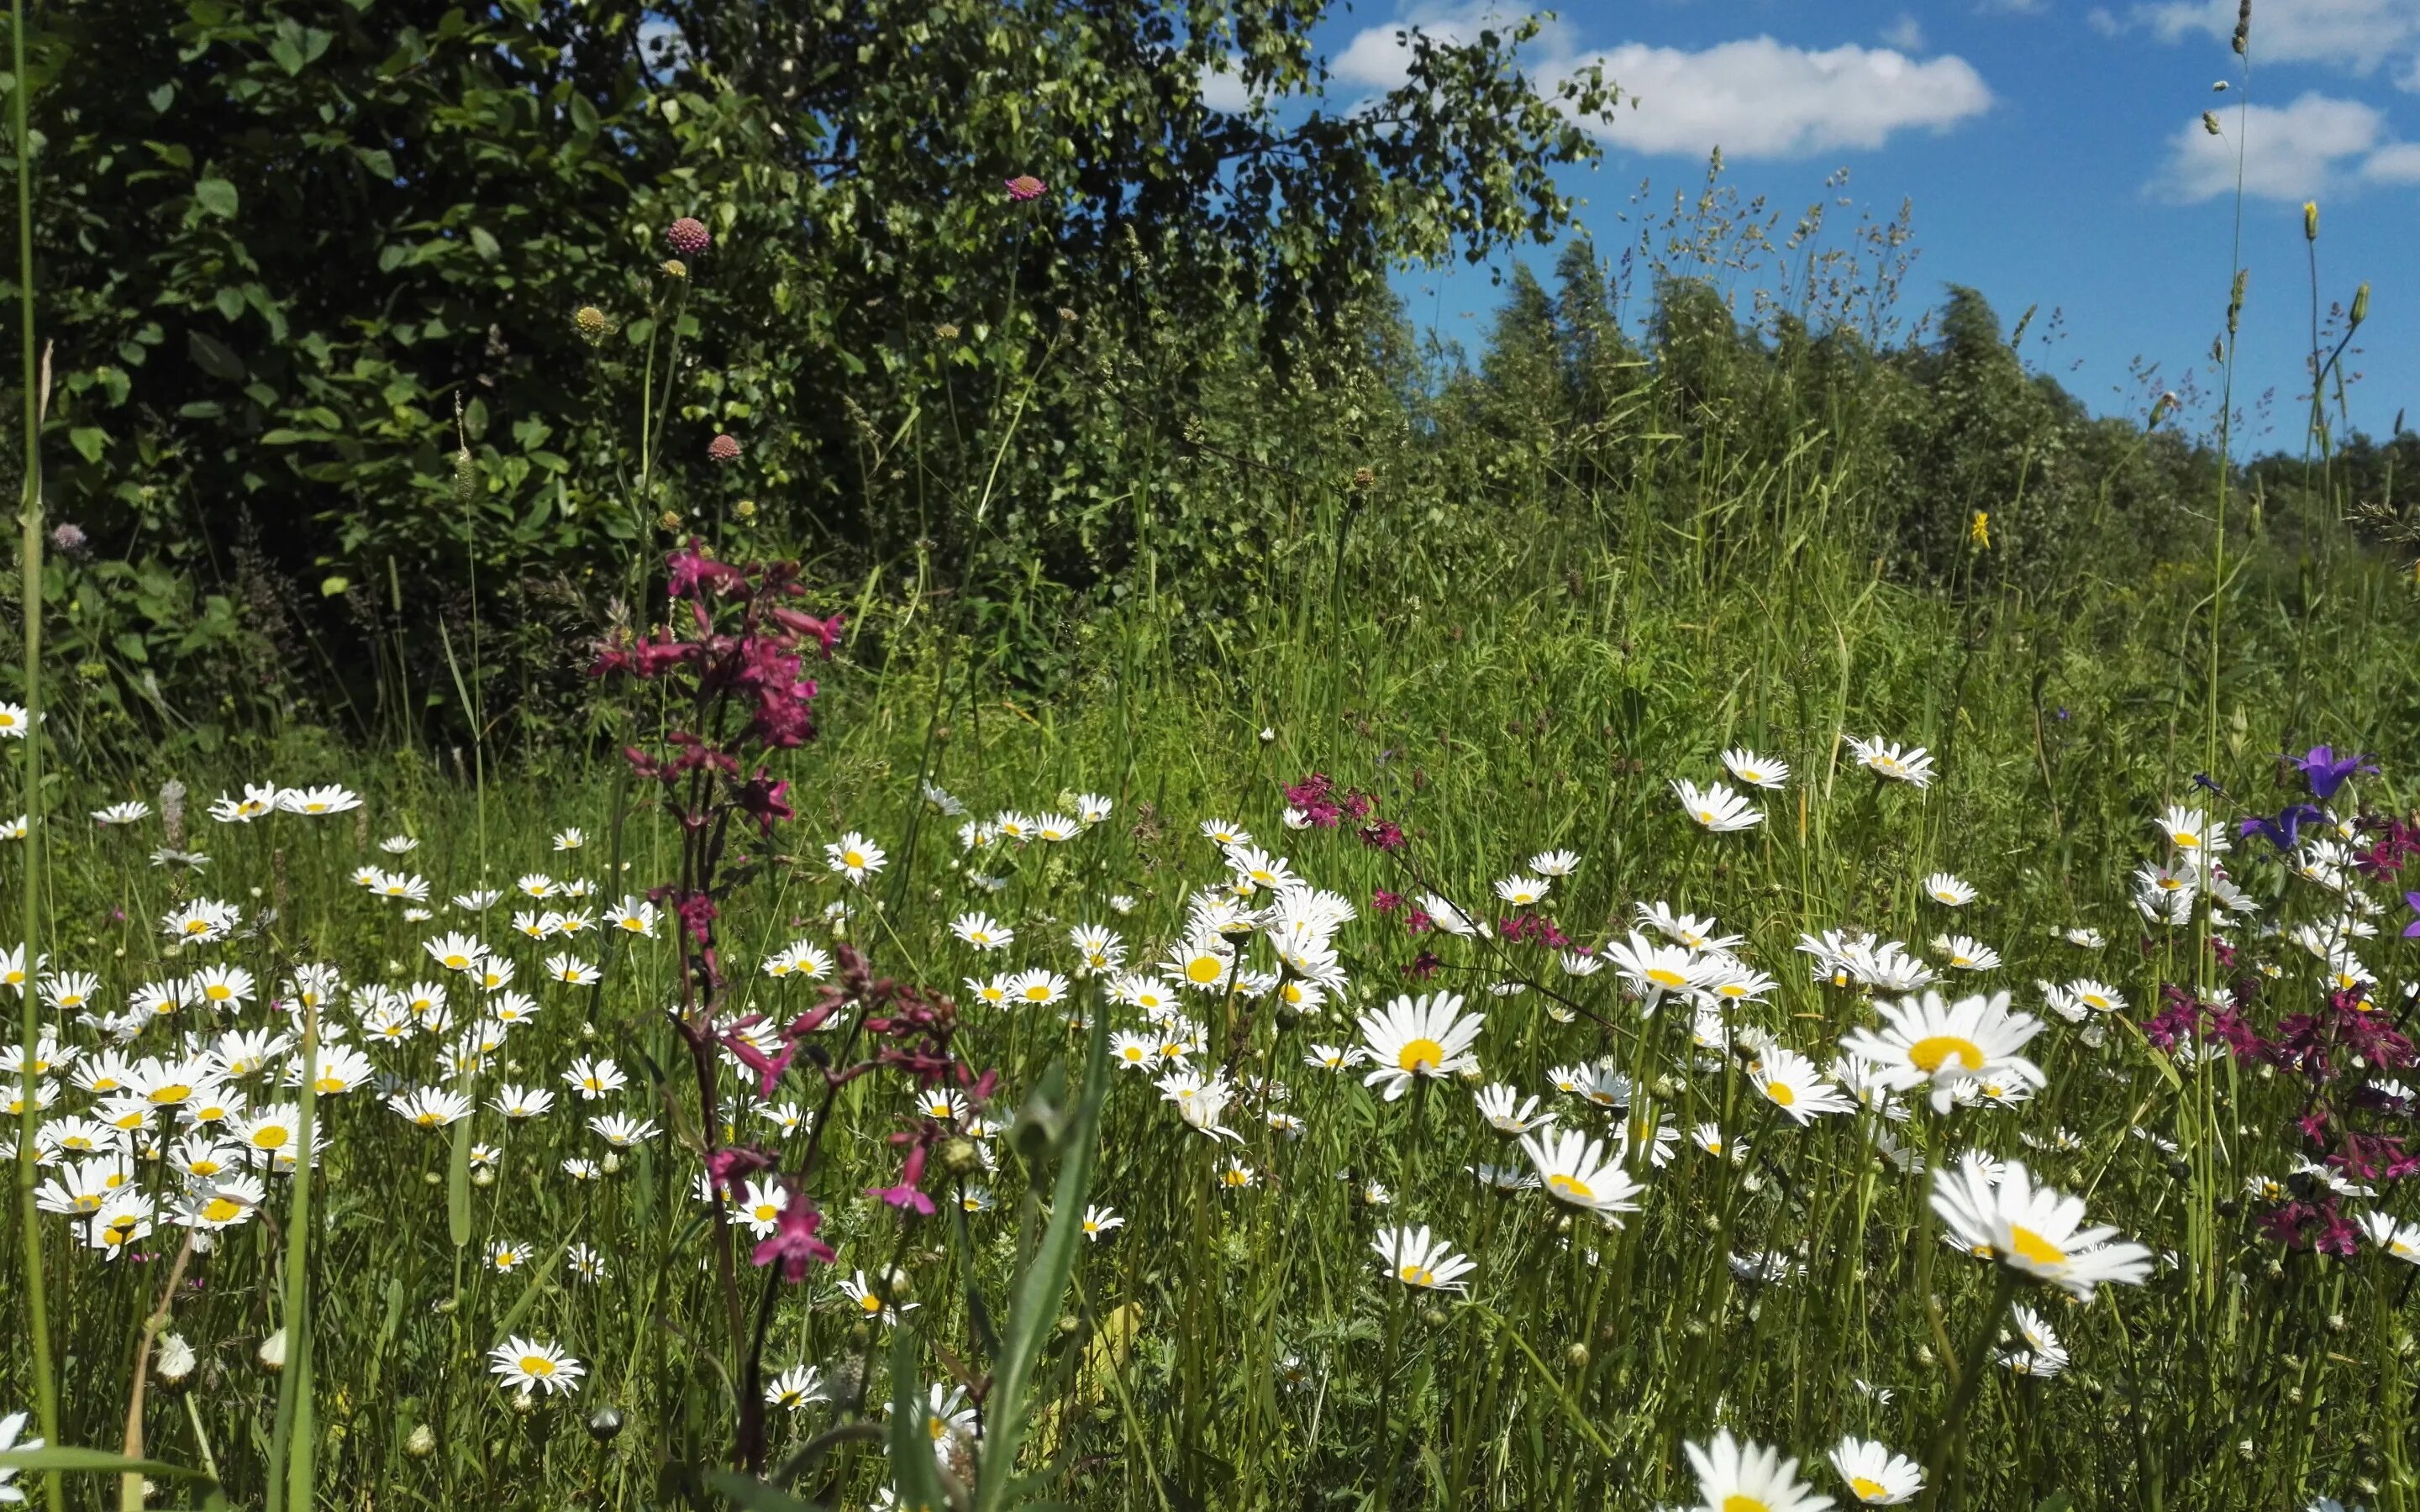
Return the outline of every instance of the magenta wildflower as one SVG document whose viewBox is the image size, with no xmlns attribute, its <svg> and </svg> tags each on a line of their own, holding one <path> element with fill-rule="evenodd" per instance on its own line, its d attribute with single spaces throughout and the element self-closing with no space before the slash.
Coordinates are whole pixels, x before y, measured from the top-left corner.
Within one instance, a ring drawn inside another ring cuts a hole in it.
<svg viewBox="0 0 2420 1512">
<path fill-rule="evenodd" d="M 707 455 L 709 461 L 721 464 L 737 461 L 741 455 L 741 447 L 737 439 L 727 433 L 715 435 L 707 445 Z"/>
<path fill-rule="evenodd" d="M 1022 203 L 1031 202 L 1043 196 L 1047 191 L 1047 185 L 1038 177 L 1029 174 L 1017 176 L 1003 181 L 1012 202 Z"/>
<path fill-rule="evenodd" d="M 676 255 L 685 258 L 694 257 L 706 252 L 711 244 L 712 238 L 706 226 L 700 221 L 692 217 L 684 216 L 674 221 L 664 233 L 667 244 Z"/>
<path fill-rule="evenodd" d="M 815 1237 L 823 1220 L 815 1206 L 792 1183 L 785 1182 L 790 1201 L 782 1213 L 774 1233 L 756 1245 L 752 1253 L 753 1263 L 760 1267 L 778 1262 L 784 1281 L 795 1285 L 804 1280 L 809 1262 L 829 1263 L 837 1257 L 831 1246 Z"/>
</svg>

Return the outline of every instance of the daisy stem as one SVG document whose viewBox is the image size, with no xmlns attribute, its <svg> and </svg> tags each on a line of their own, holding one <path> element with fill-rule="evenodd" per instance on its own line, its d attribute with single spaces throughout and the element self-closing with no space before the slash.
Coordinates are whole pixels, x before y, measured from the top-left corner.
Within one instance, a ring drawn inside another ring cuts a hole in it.
<svg viewBox="0 0 2420 1512">
<path fill-rule="evenodd" d="M 1376 1504 L 1380 1512 L 1390 1506 L 1401 1445 L 1389 1428 L 1393 1400 L 1393 1380 L 1397 1364 L 1407 1286 L 1397 1285 L 1389 1300 L 1382 1356 L 1378 1401 L 1377 1428 L 1378 1441 L 1386 1445 L 1376 1493 Z"/>
<path fill-rule="evenodd" d="M 23 1031 L 16 1181 L 19 1199 L 18 1224 L 23 1247 L 26 1319 L 30 1333 L 37 1417 L 46 1444 L 59 1443 L 58 1411 L 36 1188 L 37 1069 L 39 1035 L 39 940 L 42 919 L 39 883 L 44 825 L 41 784 L 41 627 L 43 536 L 39 437 L 44 397 L 36 351 L 32 237 L 30 138 L 23 0 L 11 0 L 11 70 L 17 181 L 19 277 L 23 373 L 24 471 L 21 511 L 25 719 L 23 779 L 27 816 L 23 846 Z M 52 1470 L 42 1477 L 51 1512 L 65 1512 L 64 1488 L 59 1473 Z"/>
<path fill-rule="evenodd" d="M 1947 1494 L 1945 1480 L 1947 1470 L 1964 1443 L 1964 1414 L 1972 1403 L 1982 1376 L 1983 1362 L 1997 1333 L 2000 1320 L 2013 1302 L 2022 1279 L 2012 1268 L 1997 1264 L 1992 1302 L 1958 1365 L 1951 1396 L 1926 1460 L 1927 1477 L 1933 1500 L 1928 1504 L 1937 1506 Z"/>
</svg>

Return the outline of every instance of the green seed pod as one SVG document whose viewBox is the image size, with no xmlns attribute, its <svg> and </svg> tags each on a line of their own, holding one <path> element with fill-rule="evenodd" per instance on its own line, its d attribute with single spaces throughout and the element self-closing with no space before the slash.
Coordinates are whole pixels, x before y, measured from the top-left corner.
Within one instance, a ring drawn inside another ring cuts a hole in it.
<svg viewBox="0 0 2420 1512">
<path fill-rule="evenodd" d="M 466 446 L 458 450 L 453 461 L 453 493 L 457 503 L 468 504 L 474 501 L 480 489 L 480 479 L 476 460 Z"/>
</svg>

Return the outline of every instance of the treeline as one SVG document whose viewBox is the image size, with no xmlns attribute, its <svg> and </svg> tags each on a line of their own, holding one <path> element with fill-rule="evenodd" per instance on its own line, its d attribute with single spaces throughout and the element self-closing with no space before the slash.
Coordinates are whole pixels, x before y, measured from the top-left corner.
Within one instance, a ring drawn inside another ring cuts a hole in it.
<svg viewBox="0 0 2420 1512">
<path fill-rule="evenodd" d="M 53 374 L 43 450 L 54 547 L 46 594 L 62 733 L 95 751 L 135 739 L 203 746 L 303 721 L 365 740 L 551 742 L 587 734 L 581 667 L 599 627 L 652 612 L 645 563 L 687 533 L 813 559 L 840 608 L 887 607 L 855 654 L 877 659 L 899 625 L 953 635 L 1000 680 L 1047 687 L 1079 665 L 1085 627 L 1149 605 L 1173 639 L 1221 635 L 1280 589 L 1276 563 L 1325 549 L 1338 593 L 1384 594 L 1396 552 L 1483 552 L 1507 531 L 1687 530 L 1700 551 L 1771 531 L 1819 492 L 1826 528 L 1904 580 L 2045 602 L 2191 548 L 2217 473 L 2173 428 L 2096 418 L 2024 364 L 1979 294 L 1960 288 L 1916 330 L 1894 326 L 1907 271 L 1901 227 L 1869 235 L 1744 296 L 1705 250 L 1738 228 L 1696 218 L 1609 260 L 1575 237 L 1555 174 L 1594 158 L 1580 121 L 1616 102 L 1611 80 L 1541 89 L 1518 67 L 1522 28 L 1412 47 L 1406 82 L 1379 101 L 1330 97 L 1309 36 L 1323 0 L 997 4 L 990 0 L 191 0 L 167 26 L 146 0 L 40 8 L 32 65 L 37 319 Z M 1387 285 L 1390 269 L 1561 239 L 1552 288 L 1517 266 L 1483 352 L 1426 349 Z"/>
</svg>

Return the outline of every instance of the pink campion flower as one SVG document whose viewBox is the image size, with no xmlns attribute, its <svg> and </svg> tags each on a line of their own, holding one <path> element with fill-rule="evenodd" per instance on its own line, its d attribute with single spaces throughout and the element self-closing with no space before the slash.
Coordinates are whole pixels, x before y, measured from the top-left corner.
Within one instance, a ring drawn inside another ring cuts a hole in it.
<svg viewBox="0 0 2420 1512">
<path fill-rule="evenodd" d="M 773 1234 L 756 1245 L 752 1253 L 753 1263 L 760 1267 L 779 1262 L 783 1279 L 792 1285 L 804 1281 L 808 1262 L 829 1263 L 837 1257 L 833 1248 L 815 1237 L 823 1220 L 821 1214 L 795 1183 L 784 1180 L 790 1201 L 781 1215 Z"/>
<path fill-rule="evenodd" d="M 741 447 L 737 439 L 727 433 L 716 435 L 708 443 L 706 454 L 709 461 L 717 463 L 728 463 L 737 461 L 741 455 Z"/>
<path fill-rule="evenodd" d="M 712 238 L 706 226 L 700 221 L 692 217 L 684 216 L 674 221 L 665 232 L 665 239 L 671 250 L 679 257 L 690 258 L 702 255 L 711 244 Z"/>
<path fill-rule="evenodd" d="M 1012 202 L 1024 203 L 1040 198 L 1047 192 L 1047 185 L 1038 177 L 1029 174 L 1017 176 L 1003 181 Z"/>
<path fill-rule="evenodd" d="M 1373 908 L 1381 915 L 1391 914 L 1404 906 L 1405 900 L 1403 895 L 1382 888 L 1375 888 L 1373 893 Z"/>
<path fill-rule="evenodd" d="M 711 924 L 720 913 L 710 898 L 703 893 L 687 893 L 678 897 L 675 903 L 675 911 L 693 940 L 700 944 L 706 944 L 711 938 Z"/>
<path fill-rule="evenodd" d="M 787 1071 L 796 1054 L 796 1043 L 786 1036 L 779 1054 L 769 1057 L 746 1037 L 743 1031 L 763 1021 L 763 1014 L 751 1014 L 741 1019 L 721 1036 L 721 1042 L 744 1065 L 757 1074 L 760 1099 L 769 1101 L 780 1079 Z"/>
<path fill-rule="evenodd" d="M 711 1151 L 706 1159 L 710 1180 L 715 1189 L 727 1195 L 736 1191 L 747 1177 L 772 1167 L 776 1164 L 772 1156 L 758 1149 L 743 1146 L 725 1146 Z"/>
<path fill-rule="evenodd" d="M 1406 842 L 1404 835 L 1401 828 L 1391 821 L 1373 821 L 1359 831 L 1359 838 L 1365 845 L 1390 854 L 1403 850 Z"/>
<path fill-rule="evenodd" d="M 897 1209 L 915 1211 L 928 1217 L 937 1211 L 934 1201 L 921 1190 L 921 1182 L 927 1162 L 927 1145 L 919 1137 L 904 1163 L 899 1180 L 892 1186 L 884 1188 L 868 1188 L 868 1194 Z"/>
<path fill-rule="evenodd" d="M 754 779 L 737 787 L 733 798 L 739 810 L 756 822 L 762 835 L 768 835 L 775 823 L 795 817 L 795 811 L 785 799 L 790 784 L 787 779 L 770 780 L 763 769 L 759 768 Z"/>
<path fill-rule="evenodd" d="M 693 538 L 689 548 L 673 552 L 667 556 L 667 593 L 674 597 L 727 596 L 746 590 L 748 575 L 740 568 L 710 559 L 696 548 L 698 543 Z"/>
</svg>

